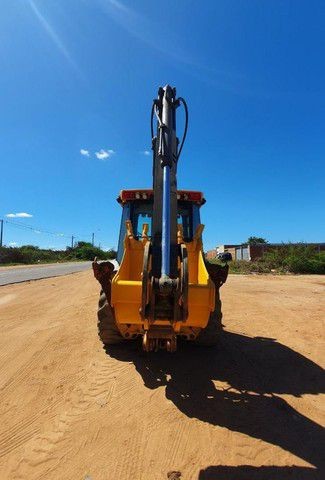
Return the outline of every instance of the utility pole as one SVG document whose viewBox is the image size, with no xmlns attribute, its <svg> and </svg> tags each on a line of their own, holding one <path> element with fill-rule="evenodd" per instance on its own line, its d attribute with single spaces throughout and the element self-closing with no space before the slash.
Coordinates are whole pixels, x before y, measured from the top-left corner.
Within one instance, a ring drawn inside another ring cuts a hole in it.
<svg viewBox="0 0 325 480">
<path fill-rule="evenodd" d="M 94 246 L 94 233 L 92 233 L 92 246 Z"/>
<path fill-rule="evenodd" d="M 3 225 L 4 221 L 2 218 L 0 221 L 1 222 L 0 235 L 0 247 L 4 246 L 3 245 Z"/>
<path fill-rule="evenodd" d="M 74 237 L 72 234 L 71 245 L 72 250 L 74 247 Z"/>
</svg>

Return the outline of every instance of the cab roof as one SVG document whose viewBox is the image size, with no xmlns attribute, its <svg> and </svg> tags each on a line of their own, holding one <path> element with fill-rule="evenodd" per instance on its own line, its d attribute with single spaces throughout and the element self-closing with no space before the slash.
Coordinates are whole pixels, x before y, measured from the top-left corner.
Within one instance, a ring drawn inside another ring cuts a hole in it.
<svg viewBox="0 0 325 480">
<path fill-rule="evenodd" d="M 150 200 L 154 198 L 154 194 L 152 189 L 131 189 L 129 190 L 121 190 L 117 200 L 119 203 L 124 204 L 128 202 L 143 200 Z M 203 205 L 206 201 L 204 198 L 203 193 L 199 191 L 185 190 L 177 190 L 177 200 L 192 202 L 199 205 Z"/>
</svg>

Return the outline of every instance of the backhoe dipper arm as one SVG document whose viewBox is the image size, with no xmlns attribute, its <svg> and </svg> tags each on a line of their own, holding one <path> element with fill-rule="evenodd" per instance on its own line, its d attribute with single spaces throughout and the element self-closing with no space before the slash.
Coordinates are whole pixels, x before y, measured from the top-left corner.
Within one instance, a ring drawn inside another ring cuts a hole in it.
<svg viewBox="0 0 325 480">
<path fill-rule="evenodd" d="M 166 85 L 164 88 L 160 87 L 158 91 L 158 98 L 154 100 L 152 112 L 152 118 L 155 113 L 157 120 L 157 136 L 153 138 L 153 185 L 154 195 L 152 241 L 152 273 L 155 278 L 161 278 L 164 283 L 170 278 L 177 278 L 177 259 L 178 255 L 177 236 L 177 182 L 176 177 L 178 156 L 178 139 L 176 135 L 176 110 L 180 103 L 176 96 L 176 89 Z"/>
<path fill-rule="evenodd" d="M 181 293 L 181 284 L 178 267 L 181 254 L 177 239 L 177 182 L 176 178 L 179 155 L 185 139 L 188 121 L 187 108 L 184 99 L 176 99 L 176 89 L 166 84 L 164 88 L 160 87 L 158 91 L 158 97 L 154 100 L 151 117 L 151 130 L 153 136 L 153 118 L 157 118 L 157 136 L 152 138 L 153 154 L 153 189 L 154 195 L 152 229 L 152 241 L 149 253 L 151 260 L 151 271 L 144 274 L 145 278 L 151 278 L 151 285 L 149 299 L 145 309 L 143 305 L 141 309 L 143 317 L 153 322 L 157 319 L 168 319 L 175 321 L 183 316 L 179 301 Z M 179 142 L 176 133 L 176 111 L 181 101 L 184 105 L 186 114 L 185 131 L 180 150 L 178 151 Z M 143 287 L 143 299 L 147 298 L 147 283 Z M 150 261 L 145 260 L 144 265 L 149 265 Z"/>
</svg>

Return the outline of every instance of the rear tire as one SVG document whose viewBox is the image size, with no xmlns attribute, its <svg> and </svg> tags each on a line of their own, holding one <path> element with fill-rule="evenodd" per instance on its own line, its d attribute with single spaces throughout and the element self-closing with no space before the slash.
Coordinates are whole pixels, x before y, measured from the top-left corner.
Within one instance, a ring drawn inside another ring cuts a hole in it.
<svg viewBox="0 0 325 480">
<path fill-rule="evenodd" d="M 100 338 L 104 345 L 111 345 L 120 343 L 124 340 L 117 327 L 113 313 L 112 309 L 109 304 L 105 292 L 101 291 L 99 300 L 98 309 L 98 320 L 97 324 L 98 328 L 98 334 Z"/>
<path fill-rule="evenodd" d="M 204 346 L 213 346 L 219 343 L 220 335 L 222 331 L 222 320 L 221 303 L 220 298 L 216 298 L 215 309 L 213 312 L 211 312 L 207 326 L 202 330 L 195 341 L 196 344 Z"/>
</svg>

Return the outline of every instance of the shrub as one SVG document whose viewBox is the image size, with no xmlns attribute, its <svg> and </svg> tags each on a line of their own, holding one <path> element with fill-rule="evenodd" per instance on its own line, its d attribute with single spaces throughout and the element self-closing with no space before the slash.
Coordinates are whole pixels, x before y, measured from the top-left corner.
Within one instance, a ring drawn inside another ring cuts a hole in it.
<svg viewBox="0 0 325 480">
<path fill-rule="evenodd" d="M 25 245 L 21 247 L 0 247 L 0 264 L 26 264 L 45 263 L 79 260 L 88 260 L 92 261 L 95 257 L 102 260 L 112 258 L 116 258 L 116 252 L 112 249 L 107 252 L 91 245 L 91 243 L 83 242 L 79 242 L 73 249 L 69 247 L 65 250 L 57 251 L 49 249 L 44 249 L 31 245 Z"/>
<path fill-rule="evenodd" d="M 230 273 L 268 273 L 272 271 L 275 271 L 279 273 L 284 273 L 288 272 L 292 273 L 309 274 L 325 274 L 325 252 L 317 252 L 314 247 L 302 243 L 298 245 L 283 245 L 265 253 L 263 257 L 254 262 L 242 261 L 234 261 L 229 263 L 229 269 Z M 215 263 L 220 261 L 215 259 L 211 261 Z"/>
</svg>

